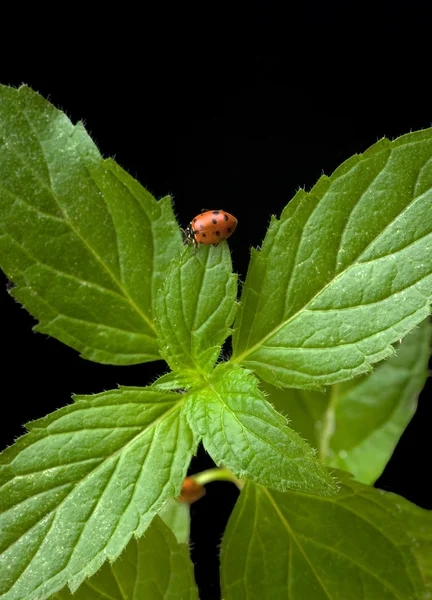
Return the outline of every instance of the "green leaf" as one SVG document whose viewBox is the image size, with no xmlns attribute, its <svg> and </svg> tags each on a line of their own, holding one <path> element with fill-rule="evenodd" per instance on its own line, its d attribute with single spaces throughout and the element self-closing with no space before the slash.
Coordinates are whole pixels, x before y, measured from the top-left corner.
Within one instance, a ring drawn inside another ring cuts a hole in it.
<svg viewBox="0 0 432 600">
<path fill-rule="evenodd" d="M 361 155 L 353 157 L 344 163 L 329 177 L 322 177 L 309 193 L 300 190 L 284 210 L 279 221 L 273 218 L 260 252 L 253 251 L 234 332 L 234 361 L 254 370 L 263 379 L 277 386 L 317 389 L 368 372 L 372 364 L 392 355 L 392 345 L 429 315 L 432 289 L 432 128 L 403 136 L 392 142 L 383 139 Z"/>
<path fill-rule="evenodd" d="M 194 579 L 193 566 L 190 559 L 188 546 L 177 542 L 173 534 L 157 515 L 142 538 L 131 540 L 120 558 L 113 564 L 105 563 L 101 570 L 94 576 L 82 584 L 74 595 L 66 587 L 55 596 L 60 600 L 134 600 L 138 599 L 153 600 L 163 600 L 167 598 L 190 600 L 198 599 L 198 593 Z"/>
<path fill-rule="evenodd" d="M 314 452 L 300 436 L 288 427 L 287 422 L 266 400 L 259 388 L 257 379 L 250 372 L 228 363 L 223 363 L 216 368 L 207 386 L 187 393 L 187 400 L 184 408 L 190 425 L 196 436 L 202 439 L 206 449 L 217 464 L 224 464 L 239 478 L 245 477 L 279 490 L 296 489 L 312 493 L 331 494 L 337 490 L 337 486 L 325 468 L 315 457 Z"/>
<path fill-rule="evenodd" d="M 279 412 L 287 418 L 292 428 L 296 431 L 314 448 L 318 450 L 320 447 L 320 439 L 325 411 L 328 405 L 331 387 L 327 388 L 325 392 L 320 392 L 312 390 L 291 388 L 277 388 L 265 382 L 261 382 L 261 386 L 268 400 L 274 407 Z"/>
<path fill-rule="evenodd" d="M 401 517 L 403 521 L 403 527 L 410 537 L 412 542 L 411 548 L 415 556 L 427 591 L 426 598 L 432 598 L 432 528 L 429 523 L 425 520 L 425 511 L 422 509 L 412 504 L 404 502 L 404 503 L 396 505 L 401 512 Z"/>
<path fill-rule="evenodd" d="M 313 447 L 318 448 L 321 460 L 332 466 L 341 468 L 352 473 L 358 481 L 372 485 L 382 473 L 397 443 L 416 410 L 418 396 L 425 383 L 430 352 L 432 326 L 427 319 L 397 346 L 395 355 L 378 365 L 373 372 L 350 381 L 334 385 L 327 389 L 325 394 L 310 390 L 278 389 L 267 384 L 262 387 L 270 394 L 268 398 L 275 408 L 288 416 L 292 427 L 307 439 Z"/>
<path fill-rule="evenodd" d="M 337 496 L 326 498 L 294 492 L 280 493 L 248 482 L 242 492 L 230 519 L 223 539 L 221 559 L 221 580 L 224 600 L 240 600 L 245 599 L 272 600 L 277 598 L 319 600 L 419 600 L 427 597 L 425 581 L 419 566 L 416 545 L 418 536 L 429 537 L 428 553 L 430 558 L 432 526 L 432 514 L 411 504 L 403 498 L 357 483 L 345 474 L 337 473 L 344 481 Z M 409 531 L 405 527 L 406 515 L 415 515 Z"/>
<path fill-rule="evenodd" d="M 173 370 L 178 370 L 183 374 L 199 372 L 206 374 L 211 372 L 219 356 L 222 344 L 230 332 L 229 327 L 232 323 L 236 309 L 237 277 L 232 272 L 230 252 L 227 244 L 223 242 L 216 246 L 204 246 L 197 249 L 190 247 L 186 248 L 179 261 L 174 261 L 164 285 L 157 298 L 157 307 L 158 329 L 162 355 Z"/>
<path fill-rule="evenodd" d="M 189 427 L 181 413 L 184 395 L 155 391 L 148 388 L 122 388 L 88 397 L 77 397 L 75 403 L 28 425 L 30 431 L 2 454 L 0 476 L 0 570 L 1 574 L 0 593 L 3 600 L 28 600 L 45 598 L 68 583 L 73 591 L 85 578 L 93 575 L 106 559 L 115 560 L 134 533 L 139 537 L 170 497 L 177 497 L 196 445 Z"/>
<path fill-rule="evenodd" d="M 178 542 L 168 526 L 157 515 L 143 537 L 131 540 L 120 558 L 113 564 L 105 563 L 100 571 L 89 580 L 86 580 L 73 595 L 66 587 L 55 596 L 61 600 L 71 599 L 82 600 L 108 599 L 113 600 L 133 600 L 137 598 L 142 598 L 148 600 L 162 600 L 166 598 L 197 599 L 198 593 L 194 579 L 193 567 L 189 554 L 189 548 L 186 544 Z"/>
<path fill-rule="evenodd" d="M 160 359 L 153 318 L 156 295 L 172 258 L 179 255 L 182 246 L 181 234 L 176 222 L 169 197 L 157 202 L 146 190 L 111 159 L 103 159 L 81 123 L 74 126 L 64 114 L 26 86 L 17 90 L 0 85 L 0 261 L 6 274 L 15 284 L 11 294 L 40 321 L 35 329 L 53 336 L 79 351 L 83 357 L 98 362 L 125 365 Z"/>
<path fill-rule="evenodd" d="M 159 517 L 162 518 L 166 525 L 169 527 L 176 537 L 179 543 L 188 543 L 190 536 L 190 504 L 183 502 L 179 502 L 171 498 L 165 505 L 159 513 Z"/>
<path fill-rule="evenodd" d="M 152 389 L 163 390 L 182 390 L 187 389 L 197 384 L 197 374 L 192 372 L 186 373 L 168 372 L 157 379 L 152 385 Z M 202 383 L 201 380 L 198 380 L 199 383 Z"/>
</svg>

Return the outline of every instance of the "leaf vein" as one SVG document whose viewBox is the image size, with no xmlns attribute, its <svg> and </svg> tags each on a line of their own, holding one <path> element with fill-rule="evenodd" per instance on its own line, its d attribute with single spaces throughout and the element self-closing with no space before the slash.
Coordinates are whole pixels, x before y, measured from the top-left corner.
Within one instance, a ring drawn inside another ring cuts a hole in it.
<svg viewBox="0 0 432 600">
<path fill-rule="evenodd" d="M 246 349 L 239 355 L 231 360 L 232 362 L 237 363 L 244 361 L 246 357 L 260 348 L 264 343 L 301 314 L 308 306 L 351 269 L 354 267 L 375 241 L 391 227 L 394 222 L 408 211 L 412 205 L 428 192 L 424 192 L 421 196 L 416 197 L 400 211 L 390 223 L 386 224 L 384 228 L 375 237 L 362 252 L 349 266 L 334 277 L 310 299 L 292 315 L 289 318 L 282 321 L 260 340 L 251 347 Z M 293 275 L 291 273 L 290 282 Z"/>
<path fill-rule="evenodd" d="M 318 573 L 315 569 L 313 564 L 306 553 L 304 549 L 301 545 L 294 532 L 288 522 L 271 495 L 267 488 L 261 487 L 262 491 L 266 494 L 269 500 L 271 505 L 290 536 L 300 551 L 315 577 L 318 582 L 329 600 L 333 600 L 333 598 L 330 594 L 321 578 Z"/>
<path fill-rule="evenodd" d="M 22 109 L 22 113 L 34 135 L 36 141 L 40 147 L 43 159 L 44 159 L 51 185 L 49 186 L 41 181 L 41 185 L 48 190 L 56 202 L 66 221 L 70 227 L 81 240 L 83 244 L 93 255 L 97 261 L 108 274 L 135 310 L 153 331 L 156 333 L 156 329 L 152 321 L 138 306 L 121 283 L 118 280 L 115 275 L 97 252 L 81 234 L 79 230 L 74 225 L 68 214 L 62 205 L 61 205 L 57 196 L 54 192 L 53 183 L 51 178 L 51 174 L 43 148 L 37 133 L 34 128 L 34 126 L 28 116 L 25 109 Z M 27 164 L 26 160 L 17 151 L 13 146 L 12 149 L 20 158 L 25 165 L 33 171 Z"/>
<path fill-rule="evenodd" d="M 336 273 L 339 265 L 340 265 L 339 257 L 344 243 L 344 239 L 348 230 L 350 223 L 351 218 L 353 214 L 365 196 L 370 190 L 371 187 L 376 181 L 388 165 L 389 162 L 392 155 L 392 150 L 390 149 L 385 163 L 382 168 L 378 171 L 362 193 L 358 199 L 355 203 L 347 216 L 344 226 L 343 230 L 340 237 L 338 249 L 336 255 L 335 268 L 334 272 Z M 324 194 L 323 198 L 326 196 Z M 356 166 L 359 164 L 358 162 Z"/>
<path fill-rule="evenodd" d="M 7 194 L 16 199 L 10 208 L 13 208 L 17 201 L 24 204 L 27 208 L 33 212 L 35 212 L 45 218 L 49 219 L 65 224 L 65 220 L 61 218 L 46 212 L 28 202 L 14 192 L 10 190 L 2 184 L 0 184 L 0 188 L 4 190 Z"/>
<path fill-rule="evenodd" d="M 31 529 L 37 526 L 40 521 L 55 512 L 58 511 L 70 495 L 78 486 L 83 484 L 88 479 L 93 476 L 98 474 L 98 470 L 106 464 L 112 459 L 116 457 L 123 452 L 137 439 L 141 436 L 144 436 L 152 427 L 156 427 L 158 423 L 168 416 L 172 412 L 180 409 L 184 402 L 184 399 L 179 401 L 172 407 L 153 421 L 139 433 L 132 438 L 122 447 L 116 450 L 111 454 L 104 458 L 103 461 L 81 479 L 74 484 L 66 484 L 68 485 L 72 485 L 72 489 L 62 500 L 58 505 L 32 525 L 32 527 L 14 540 L 11 545 L 16 543 Z M 22 502 L 27 501 L 26 497 Z"/>
</svg>

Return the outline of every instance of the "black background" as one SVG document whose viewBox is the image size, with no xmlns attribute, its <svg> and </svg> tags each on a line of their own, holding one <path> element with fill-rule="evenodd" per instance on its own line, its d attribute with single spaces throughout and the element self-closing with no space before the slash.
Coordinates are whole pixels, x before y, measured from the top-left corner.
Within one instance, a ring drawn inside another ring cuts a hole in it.
<svg viewBox="0 0 432 600">
<path fill-rule="evenodd" d="M 417 2 L 399 10 L 389 3 L 345 6 L 304 3 L 284 7 L 268 2 L 242 6 L 192 6 L 177 8 L 160 5 L 160 14 L 145 15 L 124 7 L 114 14 L 108 9 L 93 22 L 90 14 L 47 15 L 47 20 L 33 28 L 29 15 L 24 30 L 8 32 L 0 72 L 0 82 L 16 86 L 25 82 L 65 111 L 74 122 L 82 119 L 104 155 L 112 156 L 158 198 L 171 192 L 180 224 L 184 226 L 203 208 L 224 208 L 239 219 L 239 227 L 230 241 L 235 269 L 244 280 L 251 247 L 261 244 L 271 214 L 278 214 L 300 186 L 309 189 L 323 172 L 328 174 L 355 152 L 361 152 L 383 136 L 392 137 L 431 125 L 429 24 L 431 15 Z M 163 362 L 122 368 L 90 363 L 56 340 L 31 331 L 35 321 L 6 293 L 6 278 L 0 287 L 0 312 L 2 339 L 2 447 L 23 433 L 22 425 L 68 403 L 72 393 L 94 393 L 120 385 L 145 385 L 166 370 Z M 398 493 L 425 508 L 432 508 L 432 497 L 429 485 L 431 405 L 428 396 L 432 388 L 429 382 L 421 397 L 418 411 L 405 433 L 377 486 Z M 205 497 L 192 507 L 192 554 L 202 598 L 218 598 L 218 556 L 221 536 L 237 494 L 231 483 L 210 483 Z M 212 465 L 202 451 L 192 464 L 192 473 Z"/>
</svg>

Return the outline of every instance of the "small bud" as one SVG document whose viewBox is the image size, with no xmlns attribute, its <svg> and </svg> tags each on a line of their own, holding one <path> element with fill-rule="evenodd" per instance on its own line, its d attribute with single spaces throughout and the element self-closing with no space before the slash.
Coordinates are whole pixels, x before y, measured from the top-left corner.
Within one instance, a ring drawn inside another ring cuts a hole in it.
<svg viewBox="0 0 432 600">
<path fill-rule="evenodd" d="M 184 481 L 182 487 L 180 495 L 178 499 L 179 502 L 188 503 L 190 504 L 198 500 L 205 495 L 206 492 L 205 487 L 199 484 L 191 477 L 187 477 Z"/>
</svg>

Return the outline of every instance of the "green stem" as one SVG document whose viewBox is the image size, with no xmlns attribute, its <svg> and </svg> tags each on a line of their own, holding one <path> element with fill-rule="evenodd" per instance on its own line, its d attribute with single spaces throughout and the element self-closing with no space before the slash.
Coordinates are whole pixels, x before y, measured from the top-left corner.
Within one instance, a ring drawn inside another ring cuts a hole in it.
<svg viewBox="0 0 432 600">
<path fill-rule="evenodd" d="M 220 468 L 216 467 L 211 469 L 206 470 L 192 476 L 191 477 L 195 482 L 201 485 L 205 485 L 208 483 L 215 481 L 229 481 L 233 483 L 241 490 L 243 487 L 245 482 L 244 480 L 240 480 L 228 469 L 224 467 Z"/>
<path fill-rule="evenodd" d="M 335 414 L 336 407 L 338 403 L 340 391 L 338 384 L 334 384 L 331 388 L 331 393 L 329 401 L 323 420 L 319 443 L 319 457 L 324 463 L 328 457 L 331 437 L 333 436 L 336 427 Z"/>
</svg>

